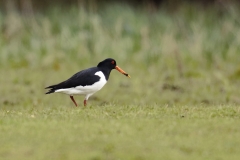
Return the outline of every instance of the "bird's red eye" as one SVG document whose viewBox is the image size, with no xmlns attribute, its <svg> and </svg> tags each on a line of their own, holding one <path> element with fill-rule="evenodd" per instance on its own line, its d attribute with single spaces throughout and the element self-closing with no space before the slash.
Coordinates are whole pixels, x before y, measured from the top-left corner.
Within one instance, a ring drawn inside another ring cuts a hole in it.
<svg viewBox="0 0 240 160">
<path fill-rule="evenodd" d="M 115 64 L 115 62 L 113 61 L 110 62 L 113 64 Z"/>
</svg>

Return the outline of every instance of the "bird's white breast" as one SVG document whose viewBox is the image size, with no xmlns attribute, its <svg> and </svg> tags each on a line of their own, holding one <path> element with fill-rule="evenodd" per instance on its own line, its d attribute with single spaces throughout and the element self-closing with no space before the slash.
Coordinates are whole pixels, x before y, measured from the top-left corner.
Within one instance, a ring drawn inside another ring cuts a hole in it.
<svg viewBox="0 0 240 160">
<path fill-rule="evenodd" d="M 101 71 L 99 71 L 94 74 L 100 77 L 99 81 L 98 81 L 91 85 L 83 86 L 78 86 L 70 88 L 56 90 L 55 92 L 58 92 L 67 94 L 71 95 L 78 94 L 82 94 L 86 95 L 88 94 L 92 94 L 100 90 L 107 82 L 107 81 L 104 75 Z"/>
</svg>

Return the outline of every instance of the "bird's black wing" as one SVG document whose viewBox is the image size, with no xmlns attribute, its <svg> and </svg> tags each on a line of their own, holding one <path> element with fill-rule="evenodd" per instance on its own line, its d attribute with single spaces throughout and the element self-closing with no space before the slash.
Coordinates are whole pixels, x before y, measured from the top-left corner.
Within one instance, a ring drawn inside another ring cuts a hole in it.
<svg viewBox="0 0 240 160">
<path fill-rule="evenodd" d="M 55 92 L 55 90 L 69 88 L 80 86 L 84 86 L 91 85 L 100 80 L 100 78 L 97 74 L 96 76 L 95 73 L 100 70 L 96 67 L 92 67 L 94 68 L 88 68 L 90 69 L 83 70 L 75 74 L 70 78 L 69 79 L 58 84 L 49 86 L 44 89 L 51 89 L 45 94 L 49 94 Z"/>
</svg>

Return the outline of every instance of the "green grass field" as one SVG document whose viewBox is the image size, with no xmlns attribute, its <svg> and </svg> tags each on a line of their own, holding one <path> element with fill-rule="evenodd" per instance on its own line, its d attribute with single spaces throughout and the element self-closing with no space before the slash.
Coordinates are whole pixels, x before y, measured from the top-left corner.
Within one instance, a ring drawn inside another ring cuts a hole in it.
<svg viewBox="0 0 240 160">
<path fill-rule="evenodd" d="M 233 6 L 207 8 L 192 6 L 186 4 L 174 10 L 163 8 L 155 12 L 151 12 L 143 8 L 134 9 L 130 7 L 115 4 L 90 12 L 83 9 L 74 7 L 64 10 L 57 7 L 32 15 L 19 14 L 15 12 L 0 13 L 0 145 L 0 159 L 90 159 L 94 160 L 133 159 L 181 159 L 238 160 L 240 156 L 240 53 L 240 33 L 239 10 Z M 96 65 L 100 61 L 109 57 L 114 58 L 119 66 L 131 75 L 131 80 L 116 71 L 112 71 L 108 84 L 100 91 L 90 97 L 87 107 L 83 107 L 83 96 L 74 97 L 80 107 L 75 107 L 68 96 L 61 94 L 45 95 L 44 87 L 64 80 L 80 70 Z"/>
<path fill-rule="evenodd" d="M 41 105 L 37 107 L 30 106 L 14 108 L 4 108 L 1 112 L 1 148 L 0 153 L 2 159 L 234 159 L 238 160 L 240 155 L 239 122 L 240 106 L 178 106 L 156 105 L 121 105 L 115 104 L 91 106 L 84 108 L 75 108 L 68 106 L 59 106 Z"/>
</svg>

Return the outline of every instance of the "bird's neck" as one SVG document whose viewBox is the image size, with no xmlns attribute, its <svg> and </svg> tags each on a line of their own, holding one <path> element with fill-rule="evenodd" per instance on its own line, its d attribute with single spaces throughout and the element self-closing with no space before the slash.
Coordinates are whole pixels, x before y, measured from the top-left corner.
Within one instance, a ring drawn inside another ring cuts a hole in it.
<svg viewBox="0 0 240 160">
<path fill-rule="evenodd" d="M 111 70 L 106 68 L 99 67 L 100 70 L 102 71 L 106 78 L 106 80 L 108 80 L 110 75 Z"/>
</svg>

